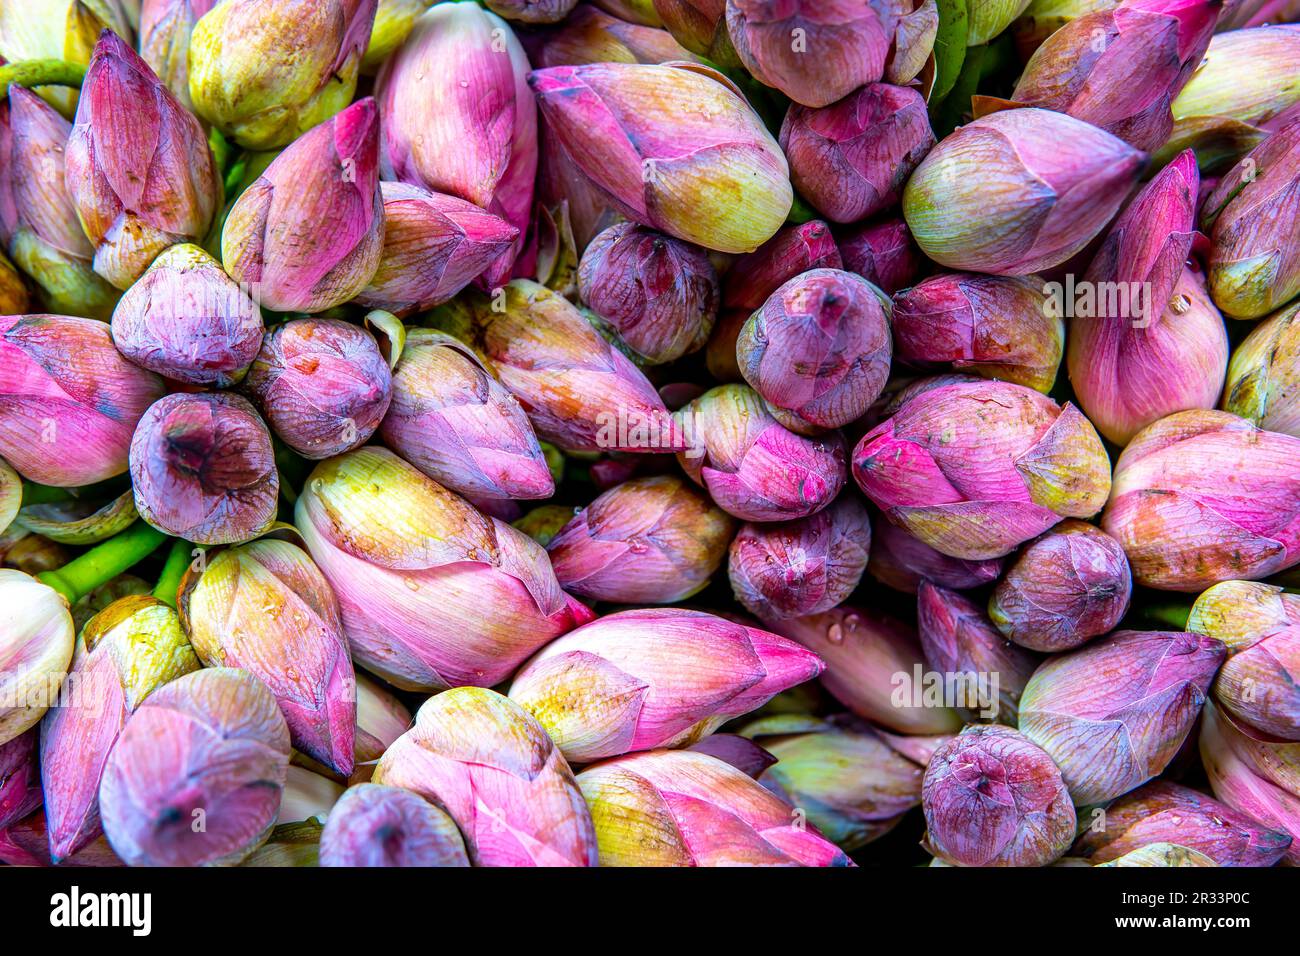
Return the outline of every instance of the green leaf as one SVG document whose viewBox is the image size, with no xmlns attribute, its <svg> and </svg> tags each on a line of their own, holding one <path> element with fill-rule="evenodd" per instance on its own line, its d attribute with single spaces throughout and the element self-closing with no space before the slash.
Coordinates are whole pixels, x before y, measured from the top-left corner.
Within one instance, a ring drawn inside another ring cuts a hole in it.
<svg viewBox="0 0 1300 956">
<path fill-rule="evenodd" d="M 935 81 L 930 101 L 937 103 L 946 98 L 958 78 L 967 55 L 968 17 L 966 0 L 937 0 L 939 22 L 934 45 L 935 69 Z"/>
<path fill-rule="evenodd" d="M 932 109 L 932 124 L 936 137 L 943 138 L 953 131 L 955 127 L 962 124 L 965 114 L 971 110 L 971 97 L 976 91 L 983 72 L 982 68 L 986 58 L 987 46 L 977 46 L 968 48 L 959 74 L 948 95 Z"/>
</svg>

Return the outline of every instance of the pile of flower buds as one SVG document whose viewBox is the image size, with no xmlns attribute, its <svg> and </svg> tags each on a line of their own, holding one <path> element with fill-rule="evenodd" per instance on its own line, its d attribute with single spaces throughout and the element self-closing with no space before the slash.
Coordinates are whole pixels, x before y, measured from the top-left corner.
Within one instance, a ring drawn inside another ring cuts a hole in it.
<svg viewBox="0 0 1300 956">
<path fill-rule="evenodd" d="M 0 862 L 14 865 L 535 866 L 1251 866 L 1300 865 L 1300 589 L 1300 483 L 1300 23 L 1296 0 L 0 0 Z"/>
</svg>

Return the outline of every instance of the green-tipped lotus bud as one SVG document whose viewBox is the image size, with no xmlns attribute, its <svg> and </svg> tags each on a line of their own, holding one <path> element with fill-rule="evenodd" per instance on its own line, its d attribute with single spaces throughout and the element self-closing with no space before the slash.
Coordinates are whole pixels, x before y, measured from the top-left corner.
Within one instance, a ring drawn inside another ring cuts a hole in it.
<svg viewBox="0 0 1300 956">
<path fill-rule="evenodd" d="M 373 25 L 361 63 L 361 72 L 367 75 L 373 75 L 390 55 L 401 46 L 414 28 L 419 17 L 438 0 L 378 0 Z"/>
<path fill-rule="evenodd" d="M 0 745 L 6 744 L 37 724 L 50 706 L 54 704 L 72 659 L 75 637 L 66 599 L 51 587 L 20 571 L 0 568 L 0 595 L 9 619 L 0 636 Z"/>
<path fill-rule="evenodd" d="M 319 865 L 327 867 L 466 867 L 469 863 L 460 833 L 452 819 L 440 809 L 409 790 L 374 784 L 361 784 L 348 789 L 331 811 L 321 836 Z"/>
<path fill-rule="evenodd" d="M 1300 320 L 1300 305 L 1294 304 L 1284 308 L 1255 327 L 1234 352 L 1228 367 L 1222 407 L 1268 430 L 1300 438 Z"/>
</svg>

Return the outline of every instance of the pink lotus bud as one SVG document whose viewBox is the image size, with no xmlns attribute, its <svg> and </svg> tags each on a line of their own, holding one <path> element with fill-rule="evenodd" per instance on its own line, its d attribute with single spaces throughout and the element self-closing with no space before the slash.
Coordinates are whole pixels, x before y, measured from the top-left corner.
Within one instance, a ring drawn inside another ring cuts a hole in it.
<svg viewBox="0 0 1300 956">
<path fill-rule="evenodd" d="M 284 540 L 264 539 L 223 551 L 208 559 L 204 571 L 186 576 L 178 603 L 182 620 L 195 651 L 207 666 L 242 667 L 262 681 L 273 692 L 289 727 L 293 747 L 345 777 L 353 772 L 357 698 L 354 674 L 336 600 L 325 577 L 303 551 Z"/>
<path fill-rule="evenodd" d="M 360 327 L 344 321 L 312 317 L 277 325 L 265 338 L 243 386 L 256 402 L 279 437 L 300 455 L 315 460 L 341 454 L 366 443 L 378 427 L 390 406 L 392 388 L 390 368 L 372 335 Z"/>
<path fill-rule="evenodd" d="M 429 308 L 447 302 L 514 246 L 520 230 L 500 217 L 457 197 L 431 192 L 417 186 L 401 183 L 385 182 L 381 184 L 385 223 L 384 246 L 378 269 L 368 286 L 355 297 L 360 305 L 404 314 Z"/>
<path fill-rule="evenodd" d="M 320 865 L 327 867 L 466 867 L 470 865 L 459 830 L 448 815 L 416 794 L 402 788 L 364 783 L 348 789 L 332 809 L 320 838 Z"/>
<path fill-rule="evenodd" d="M 1291 305 L 1258 324 L 1235 350 L 1228 367 L 1222 407 L 1266 429 L 1300 438 L 1300 322 L 1295 318 L 1300 312 L 1300 305 Z"/>
<path fill-rule="evenodd" d="M 1046 866 L 1066 852 L 1075 837 L 1076 815 L 1061 774 L 1047 753 L 1013 729 L 996 725 L 972 725 L 936 752 L 926 771 L 921 797 L 927 826 L 925 845 L 938 857 L 953 866 Z"/>
<path fill-rule="evenodd" d="M 491 11 L 508 20 L 531 24 L 544 23 L 555 23 L 563 20 L 575 7 L 577 0 L 485 0 L 485 4 Z"/>
<path fill-rule="evenodd" d="M 675 40 L 670 32 L 650 26 L 624 21 L 585 4 L 577 7 L 556 32 L 545 39 L 538 62 L 540 67 L 574 66 L 602 62 L 643 63 L 657 64 L 671 61 L 690 60 L 695 58 Z"/>
<path fill-rule="evenodd" d="M 37 756 L 39 731 L 34 727 L 0 746 L 0 833 L 37 810 L 42 804 L 43 797 Z"/>
<path fill-rule="evenodd" d="M 839 239 L 838 245 L 844 268 L 861 276 L 890 295 L 913 284 L 920 273 L 924 260 L 912 239 L 905 221 L 900 218 L 886 218 L 873 221 L 851 229 Z"/>
<path fill-rule="evenodd" d="M 121 299 L 113 315 L 113 341 L 120 352 L 135 363 L 172 380 L 225 387 L 240 379 L 261 348 L 263 325 L 260 310 L 244 291 L 227 277 L 220 264 L 199 246 L 184 243 L 165 250 Z"/>
<path fill-rule="evenodd" d="M 923 655 L 916 635 L 911 628 L 892 618 L 845 604 L 830 611 L 806 617 L 772 621 L 775 631 L 800 643 L 823 659 L 827 667 L 820 680 L 826 690 L 856 715 L 904 734 L 954 734 L 963 724 L 955 710 L 925 698 Z"/>
<path fill-rule="evenodd" d="M 1145 156 L 1112 135 L 1067 115 L 1042 109 L 1024 108 L 997 112 L 960 127 L 932 149 L 909 180 L 903 194 L 903 212 L 917 244 L 932 259 L 949 268 L 1005 275 L 1036 273 L 1060 265 L 1079 252 L 1109 223 L 1142 171 Z"/>
<path fill-rule="evenodd" d="M 313 472 L 296 504 L 296 523 L 312 556 L 335 592 L 354 661 L 401 689 L 429 691 L 458 684 L 495 685 L 507 678 L 526 658 L 551 639 L 592 617 L 589 611 L 561 590 L 542 547 L 508 525 L 487 517 L 385 449 L 368 447 L 322 462 Z"/>
<path fill-rule="evenodd" d="M 548 644 L 515 675 L 509 697 L 537 718 L 569 762 L 582 763 L 636 751 L 690 745 L 731 719 L 754 710 L 785 689 L 816 677 L 823 668 L 817 656 L 787 639 L 701 612 L 664 608 L 620 612 L 603 617 Z"/>
<path fill-rule="evenodd" d="M 608 63 L 536 70 L 528 78 L 549 129 L 582 175 L 605 192 L 627 218 L 710 250 L 735 253 L 752 251 L 773 236 L 784 222 L 793 200 L 785 157 L 756 114 L 730 82 L 707 67 L 690 64 L 651 65 Z"/>
<path fill-rule="evenodd" d="M 628 346 L 654 364 L 669 362 L 705 345 L 717 314 L 720 293 L 717 273 L 704 250 L 633 223 L 620 223 L 598 234 L 584 252 L 578 272 L 578 285 L 583 301 L 615 329 Z"/>
<path fill-rule="evenodd" d="M 125 472 L 131 436 L 146 409 L 165 392 L 161 379 L 125 360 L 113 346 L 108 324 L 94 320 L 54 315 L 0 316 L 0 398 L 5 412 L 0 419 L 0 455 L 26 479 L 43 484 L 65 487 L 87 486 Z"/>
<path fill-rule="evenodd" d="M 1125 553 L 1117 541 L 1094 526 L 1068 519 L 1024 548 L 996 588 L 989 601 L 989 617 L 1003 634 L 1020 646 L 1051 653 L 1069 650 L 1114 629 L 1128 610 L 1132 589 L 1131 574 Z"/>
<path fill-rule="evenodd" d="M 866 567 L 871 544 L 871 527 L 866 509 L 852 493 L 841 496 L 834 504 L 809 517 L 776 524 L 744 524 L 730 546 L 729 577 L 735 597 L 752 613 L 764 621 L 822 613 L 842 603 L 856 589 Z"/>
<path fill-rule="evenodd" d="M 600 495 L 578 514 L 551 540 L 547 548 L 559 583 L 566 590 L 584 599 L 630 604 L 666 604 L 685 600 L 705 587 L 722 562 L 736 522 L 687 481 L 671 474 L 630 480 Z"/>
<path fill-rule="evenodd" d="M 21 571 L 0 568 L 0 596 L 6 609 L 6 626 L 0 633 L 0 745 L 6 744 L 37 724 L 55 699 L 67 673 L 74 646 L 74 633 L 67 600 L 53 588 Z"/>
<path fill-rule="evenodd" d="M 1080 649 L 1051 657 L 1037 669 L 1021 697 L 1019 725 L 1021 732 L 1049 753 L 1059 768 L 1076 806 L 1104 802 L 1125 793 L 1160 774 L 1181 747 L 1199 713 L 1211 681 L 1225 655 L 1225 646 L 1215 639 L 1179 632 L 1145 632 L 1122 630 Z"/>
<path fill-rule="evenodd" d="M 415 329 L 409 331 L 401 358 L 394 372 L 392 403 L 379 432 L 386 443 L 431 478 L 459 494 L 492 498 L 533 499 L 552 496 L 555 485 L 532 427 L 519 403 L 493 376 L 471 349 L 450 336 L 433 330 Z"/>
<path fill-rule="evenodd" d="M 41 730 L 41 761 L 50 852 L 56 862 L 69 858 L 102 834 L 98 795 L 103 770 L 112 749 L 132 713 L 159 687 L 201 667 L 173 609 L 150 596 L 130 596 L 115 602 L 88 622 L 77 644 L 66 687 L 58 704 L 47 713 Z"/>
<path fill-rule="evenodd" d="M 15 866 L 53 866 L 54 862 L 49 855 L 47 827 L 44 812 L 40 810 L 15 823 L 0 833 L 0 861 Z M 101 837 L 74 856 L 58 863 L 62 867 L 120 867 L 124 865 L 111 848 L 105 838 Z"/>
<path fill-rule="evenodd" d="M 158 689 L 132 714 L 108 757 L 99 794 L 104 830 L 114 851 L 130 866 L 187 866 L 237 863 L 260 845 L 272 830 L 288 766 L 289 733 L 271 692 L 248 671 L 213 667 L 188 674 Z"/>
<path fill-rule="evenodd" d="M 412 725 L 412 716 L 403 703 L 379 682 L 361 673 L 356 673 L 357 709 L 357 724 L 355 736 L 355 770 L 351 781 L 369 780 L 373 766 L 386 749 Z"/>
<path fill-rule="evenodd" d="M 189 51 L 191 35 L 198 20 L 216 5 L 217 0 L 143 0 L 140 11 L 139 48 L 142 57 L 183 106 L 193 110 L 189 87 Z"/>
<path fill-rule="evenodd" d="M 747 386 L 727 385 L 714 388 L 675 413 L 675 417 L 692 445 L 677 458 L 692 479 L 705 487 L 719 507 L 745 521 L 783 521 L 806 517 L 826 507 L 837 497 L 845 481 L 844 442 L 837 432 L 810 439 L 791 432 L 777 422 L 757 392 Z"/>
<path fill-rule="evenodd" d="M 203 241 L 221 200 L 221 183 L 201 126 L 132 49 L 114 33 L 104 32 L 94 49 L 66 150 L 66 183 L 85 233 L 95 247 L 94 270 L 120 289 L 129 288 L 164 248 L 177 243 Z"/>
<path fill-rule="evenodd" d="M 814 269 L 786 282 L 746 321 L 737 338 L 737 361 L 742 375 L 767 402 L 772 415 L 786 427 L 805 433 L 840 427 L 860 417 L 881 392 L 888 377 L 891 349 L 888 303 L 882 292 L 857 275 L 834 269 Z"/>
<path fill-rule="evenodd" d="M 923 580 L 929 580 L 941 587 L 958 590 L 977 588 L 996 580 L 1001 573 L 1004 561 L 1000 558 L 972 561 L 950 557 L 921 542 L 906 531 L 885 520 L 876 520 L 873 524 L 873 540 L 868 569 L 875 579 L 893 589 L 907 593 L 915 593 Z"/>
<path fill-rule="evenodd" d="M 361 294 L 376 273 L 384 248 L 384 211 L 378 176 L 378 112 L 373 99 L 365 98 L 301 136 L 275 158 L 256 181 L 241 194 L 228 215 L 222 235 L 222 259 L 227 272 L 239 283 L 253 288 L 262 306 L 275 311 L 322 312 Z"/>
<path fill-rule="evenodd" d="M 980 717 L 1014 726 L 1017 719 L 1017 707 L 1025 687 L 1040 661 L 1040 657 L 1012 643 L 996 630 L 981 607 L 960 593 L 937 587 L 928 581 L 923 581 L 918 588 L 918 631 L 926 662 L 931 669 L 951 678 L 968 702 L 968 709 L 979 712 Z"/>
<path fill-rule="evenodd" d="M 226 393 L 171 394 L 152 404 L 141 420 L 130 445 L 130 468 L 136 507 L 141 517 L 160 531 L 203 545 L 236 543 L 261 535 L 275 520 L 279 482 L 270 435 L 253 407 L 242 397 Z"/>
<path fill-rule="evenodd" d="M 539 167 L 537 181 L 538 200 L 546 210 L 565 207 L 574 241 L 574 251 L 580 253 L 599 232 L 621 220 L 611 198 L 583 175 L 546 124 L 542 123 L 539 129 Z"/>
<path fill-rule="evenodd" d="M 899 358 L 920 368 L 948 362 L 956 370 L 1008 381 L 1047 393 L 1053 387 L 1064 349 L 1065 329 L 1061 314 L 1052 311 L 1041 280 L 1036 277 L 1006 277 L 964 273 L 937 275 L 897 294 L 893 303 L 893 332 Z"/>
<path fill-rule="evenodd" d="M 1011 96 L 1017 104 L 1059 111 L 1095 125 L 1148 152 L 1163 146 L 1174 127 L 1170 104 L 1200 64 L 1211 39 L 1221 4 L 1218 0 L 1126 0 L 1113 8 L 1092 12 L 1074 19 L 1049 36 L 1030 59 Z"/>
<path fill-rule="evenodd" d="M 1187 629 L 1224 642 L 1229 657 L 1218 674 L 1212 689 L 1216 701 L 1231 717 L 1277 739 L 1300 742 L 1300 597 L 1266 584 L 1241 581 L 1232 581 L 1214 585 L 1199 596 L 1192 607 Z"/>
<path fill-rule="evenodd" d="M 784 802 L 741 771 L 711 756 L 689 751 L 656 750 L 608 760 L 585 770 L 576 778 L 593 816 L 600 866 L 726 866 L 763 865 L 852 866 L 845 854 L 798 818 Z"/>
<path fill-rule="evenodd" d="M 884 3 L 877 7 L 860 0 L 728 0 L 726 16 L 728 31 L 740 60 L 753 76 L 766 85 L 777 88 L 799 104 L 810 107 L 823 107 L 843 98 L 862 85 L 879 81 L 884 75 L 896 24 L 893 13 Z"/>
<path fill-rule="evenodd" d="M 481 687 L 458 687 L 433 696 L 418 710 L 415 726 L 390 747 L 376 767 L 374 782 L 414 791 L 446 812 L 463 833 L 469 856 L 475 866 L 596 866 L 596 838 L 591 817 L 565 758 L 536 720 L 508 698 Z"/>
<path fill-rule="evenodd" d="M 1140 431 L 1116 462 L 1112 497 L 1102 518 L 1102 528 L 1125 547 L 1137 584 L 1169 590 L 1198 591 L 1221 580 L 1262 578 L 1300 563 L 1300 514 L 1294 506 L 1300 491 L 1300 439 L 1263 430 L 1229 413 L 1214 411 L 1187 411 L 1168 416 Z"/>
<path fill-rule="evenodd" d="M 777 761 L 769 752 L 752 741 L 734 734 L 714 733 L 685 749 L 713 757 L 743 772 L 754 779 L 759 779 L 763 772 Z"/>
<path fill-rule="evenodd" d="M 935 142 L 923 97 L 915 89 L 882 83 L 870 83 L 831 105 L 816 109 L 793 105 L 786 114 L 779 139 L 789 161 L 793 186 L 826 218 L 837 223 L 856 223 L 898 203 L 906 180 Z"/>
<path fill-rule="evenodd" d="M 1087 518 L 1100 510 L 1110 490 L 1110 461 L 1093 427 L 1073 405 L 1060 406 L 1039 392 L 1009 382 L 979 381 L 943 385 L 915 395 L 862 439 L 853 454 L 853 473 L 859 485 L 887 517 L 935 549 L 970 561 L 1002 556 L 1066 517 Z"/>
</svg>

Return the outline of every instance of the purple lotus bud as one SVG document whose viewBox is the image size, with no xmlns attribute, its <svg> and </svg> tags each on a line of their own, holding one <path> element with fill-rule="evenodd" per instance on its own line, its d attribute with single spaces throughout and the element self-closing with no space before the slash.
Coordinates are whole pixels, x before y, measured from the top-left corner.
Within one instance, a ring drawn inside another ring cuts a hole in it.
<svg viewBox="0 0 1300 956">
<path fill-rule="evenodd" d="M 766 750 L 750 740 L 735 734 L 714 733 L 685 749 L 713 757 L 739 770 L 754 779 L 758 779 L 766 769 L 776 762 L 776 758 Z"/>
<path fill-rule="evenodd" d="M 238 863 L 265 840 L 273 827 L 288 767 L 289 733 L 272 693 L 248 671 L 212 667 L 188 674 L 156 690 L 132 715 L 108 757 L 99 796 L 104 829 L 112 848 L 128 865 L 185 866 Z"/>
<path fill-rule="evenodd" d="M 1292 304 L 1258 324 L 1235 350 L 1229 363 L 1222 407 L 1266 429 L 1300 438 L 1300 320 L 1300 305 Z"/>
<path fill-rule="evenodd" d="M 1105 639 L 1067 653 L 1052 656 L 1036 670 L 1021 698 L 1019 730 L 1049 753 L 1059 767 L 1076 805 L 1102 803 L 1129 791 L 1160 774 L 1179 750 L 1196 720 L 1213 677 L 1225 657 L 1225 645 L 1214 639 L 1181 632 L 1147 632 L 1120 630 Z"/>
<path fill-rule="evenodd" d="M 767 402 L 772 415 L 785 426 L 806 434 L 839 427 L 859 418 L 879 395 L 888 377 L 891 349 L 888 303 L 882 292 L 857 275 L 834 269 L 814 269 L 786 282 L 746 321 L 737 340 L 737 361 L 742 375 Z"/>
<path fill-rule="evenodd" d="M 915 89 L 872 82 L 831 105 L 816 109 L 792 105 L 787 113 L 780 134 L 780 143 L 790 163 L 792 184 L 825 218 L 838 223 L 855 223 L 898 203 L 907 177 L 936 142 L 923 97 Z"/>
<path fill-rule="evenodd" d="M 844 268 L 861 276 L 890 295 L 913 284 L 920 273 L 924 260 L 912 239 L 905 221 L 900 218 L 886 218 L 873 221 L 851 229 L 839 239 L 838 245 Z"/>
<path fill-rule="evenodd" d="M 1300 514 L 1294 506 L 1300 491 L 1300 439 L 1264 430 L 1224 411 L 1190 411 L 1173 414 L 1145 428 L 1130 442 L 1116 463 L 1112 495 L 1102 519 L 1102 528 L 1123 545 L 1137 583 L 1166 590 L 1197 591 L 1224 580 L 1262 578 L 1300 563 Z"/>
<path fill-rule="evenodd" d="M 402 315 L 446 303 L 514 246 L 520 231 L 509 222 L 465 200 L 403 183 L 385 182 L 381 184 L 385 224 L 383 253 L 376 274 L 355 299 L 362 306 L 384 309 Z"/>
<path fill-rule="evenodd" d="M 113 342 L 127 359 L 172 380 L 225 387 L 240 379 L 261 348 L 263 329 L 262 316 L 256 304 L 226 274 L 219 263 L 198 246 L 183 243 L 166 249 L 121 299 L 112 317 Z"/>
<path fill-rule="evenodd" d="M 253 538 L 264 532 L 275 520 L 279 483 L 270 434 L 252 406 L 244 398 L 228 393 L 174 393 L 153 403 L 140 421 L 130 444 L 130 467 L 136 507 L 141 517 L 156 529 L 202 545 L 235 543 Z"/>
<path fill-rule="evenodd" d="M 899 359 L 923 368 L 947 362 L 953 369 L 1012 382 L 1046 393 L 1053 387 L 1064 349 L 1065 325 L 1059 313 L 1053 313 L 1038 277 L 1006 277 L 964 273 L 937 275 L 897 294 L 893 302 L 893 333 Z"/>
<path fill-rule="evenodd" d="M 120 289 L 127 289 L 167 246 L 204 240 L 221 200 L 221 183 L 200 123 L 156 77 L 147 64 L 118 35 L 107 31 L 99 38 L 83 85 L 76 116 L 66 149 L 66 183 L 86 234 L 94 245 L 94 270 Z"/>
<path fill-rule="evenodd" d="M 43 797 L 37 756 L 39 731 L 34 727 L 0 746 L 0 832 L 37 810 L 42 804 Z"/>
<path fill-rule="evenodd" d="M 1126 0 L 1113 8 L 1088 13 L 1067 23 L 1049 37 L 1030 58 L 1011 96 L 1017 104 L 1054 110 L 1095 125 L 1148 152 L 1163 146 L 1174 126 L 1170 105 L 1200 64 L 1211 39 L 1222 4 L 1217 0 Z"/>
<path fill-rule="evenodd" d="M 630 348 L 654 364 L 666 363 L 704 346 L 717 315 L 720 291 L 716 272 L 705 250 L 633 223 L 621 223 L 598 234 L 584 252 L 578 272 L 578 285 L 583 301 L 613 327 Z"/>
<path fill-rule="evenodd" d="M 836 432 L 810 439 L 791 432 L 777 422 L 757 392 L 746 386 L 730 385 L 715 387 L 674 414 L 692 446 L 677 457 L 692 479 L 706 487 L 714 501 L 727 513 L 746 521 L 786 521 L 814 514 L 834 501 L 845 481 L 843 440 Z"/>
<path fill-rule="evenodd" d="M 555 484 L 529 420 L 515 398 L 496 379 L 469 347 L 448 335 L 433 330 L 413 329 L 408 333 L 403 353 L 393 374 L 392 402 L 381 424 L 381 438 L 400 455 L 442 485 L 461 494 L 491 498 L 532 499 L 551 497 Z"/>
<path fill-rule="evenodd" d="M 459 830 L 448 814 L 411 791 L 395 787 L 364 783 L 347 790 L 331 810 L 320 838 L 320 865 L 326 867 L 466 867 L 470 865 Z"/>
<path fill-rule="evenodd" d="M 698 64 L 653 65 L 604 63 L 536 70 L 528 78 L 549 129 L 581 174 L 604 192 L 626 218 L 711 250 L 734 253 L 750 252 L 772 237 L 783 224 L 793 201 L 784 154 L 740 93 L 723 75 Z"/>
<path fill-rule="evenodd" d="M 217 0 L 143 0 L 140 11 L 139 34 L 139 49 L 142 57 L 177 98 L 180 103 L 188 109 L 193 109 L 189 88 L 189 51 L 191 35 L 197 21 L 216 5 Z"/>
<path fill-rule="evenodd" d="M 873 538 L 868 570 L 875 579 L 893 589 L 907 593 L 915 593 L 923 580 L 929 580 L 941 587 L 958 590 L 974 589 L 995 581 L 1001 573 L 1004 561 L 1000 558 L 972 561 L 951 557 L 933 549 L 904 530 L 885 520 L 876 520 L 873 524 Z"/>
<path fill-rule="evenodd" d="M 753 614 L 765 621 L 822 613 L 842 603 L 856 589 L 866 567 L 871 544 L 871 527 L 866 509 L 852 493 L 843 495 L 832 505 L 809 517 L 776 524 L 744 524 L 731 544 L 728 570 L 731 585 L 737 599 Z"/>
<path fill-rule="evenodd" d="M 555 23 L 563 20 L 576 6 L 577 0 L 485 0 L 485 4 L 491 11 L 508 20 L 531 24 L 544 23 Z"/>
<path fill-rule="evenodd" d="M 695 58 L 675 40 L 670 32 L 650 26 L 624 21 L 585 4 L 577 7 L 556 32 L 545 39 L 540 56 L 536 61 L 540 67 L 572 66 L 603 62 L 646 63 L 657 64 L 671 61 L 690 60 Z"/>
<path fill-rule="evenodd" d="M 634 479 L 603 493 L 576 515 L 550 542 L 547 549 L 560 586 L 581 598 L 627 604 L 667 604 L 684 600 L 703 589 L 721 564 L 736 526 L 734 520 L 682 477 L 667 475 Z"/>
<path fill-rule="evenodd" d="M 799 104 L 810 107 L 823 107 L 843 98 L 862 85 L 879 81 L 884 75 L 896 25 L 893 14 L 884 3 L 878 8 L 860 0 L 728 0 L 726 16 L 728 31 L 740 60 L 753 76 L 766 85 L 777 88 Z"/>
<path fill-rule="evenodd" d="M 938 551 L 971 561 L 1002 556 L 1056 524 L 1063 517 L 1087 518 L 1101 509 L 1110 490 L 1110 461 L 1093 427 L 1072 404 L 1062 407 L 1040 393 L 1012 383 L 981 381 L 947 384 L 918 393 L 863 438 L 853 453 L 853 473 L 859 485 L 886 516 Z"/>
<path fill-rule="evenodd" d="M 772 621 L 773 629 L 805 646 L 821 657 L 827 667 L 820 680 L 826 690 L 856 715 L 903 734 L 954 734 L 963 724 L 958 712 L 925 696 L 922 652 L 915 631 L 901 622 L 862 608 L 842 605 L 830 611 L 805 617 Z"/>
<path fill-rule="evenodd" d="M 989 617 L 1006 637 L 1025 648 L 1052 653 L 1069 650 L 1114 629 L 1128 610 L 1132 590 L 1131 575 L 1127 559 L 1119 542 L 1092 525 L 1067 519 L 1023 549 L 996 588 L 989 601 Z"/>
<path fill-rule="evenodd" d="M 903 212 L 917 244 L 932 259 L 949 268 L 1002 275 L 1022 275 L 1043 271 L 1064 263 L 1081 250 L 1109 223 L 1142 171 L 1145 155 L 1108 133 L 1066 115 L 1042 109 L 1024 108 L 997 112 L 960 127 L 932 149 L 909 180 L 903 194 Z"/>
<path fill-rule="evenodd" d="M 15 823 L 0 833 L 0 861 L 10 865 L 42 867 L 55 865 L 48 851 L 48 838 L 44 812 L 38 811 Z M 111 848 L 105 838 L 101 837 L 73 857 L 58 864 L 63 867 L 120 867 L 124 865 Z"/>
<path fill-rule="evenodd" d="M 301 456 L 317 461 L 365 445 L 385 416 L 392 396 L 391 372 L 373 336 L 361 327 L 340 320 L 307 318 L 278 325 L 267 335 L 243 385 L 262 410 L 276 434 Z"/>
<path fill-rule="evenodd" d="M 973 725 L 938 750 L 928 766 L 922 786 L 922 802 L 927 828 L 925 844 L 933 854 L 953 866 L 1046 866 L 1066 852 L 1075 837 L 1076 814 L 1060 772 L 1046 752 L 1014 730 L 998 725 Z"/>
<path fill-rule="evenodd" d="M 384 213 L 378 175 L 378 112 L 373 99 L 364 98 L 300 137 L 275 158 L 256 181 L 241 194 L 226 219 L 221 242 L 223 265 L 235 281 L 252 288 L 261 305 L 275 311 L 321 312 L 346 302 L 363 291 L 376 273 L 384 249 Z"/>
<path fill-rule="evenodd" d="M 1076 854 L 1087 856 L 1095 866 L 1107 862 L 1151 844 L 1171 843 L 1203 853 L 1220 866 L 1272 867 L 1287 851 L 1292 839 L 1285 832 L 1266 828 L 1247 815 L 1188 787 L 1158 779 L 1128 794 L 1106 807 L 1103 825 L 1085 828 L 1075 848 Z"/>
<path fill-rule="evenodd" d="M 958 592 L 938 587 L 924 580 L 918 588 L 918 631 L 926 662 L 931 669 L 951 678 L 969 703 L 968 709 L 979 712 L 980 717 L 1014 726 L 1017 719 L 1017 707 L 1025 687 L 1040 661 L 1040 657 L 1012 643 L 996 630 L 980 606 Z"/>
</svg>

